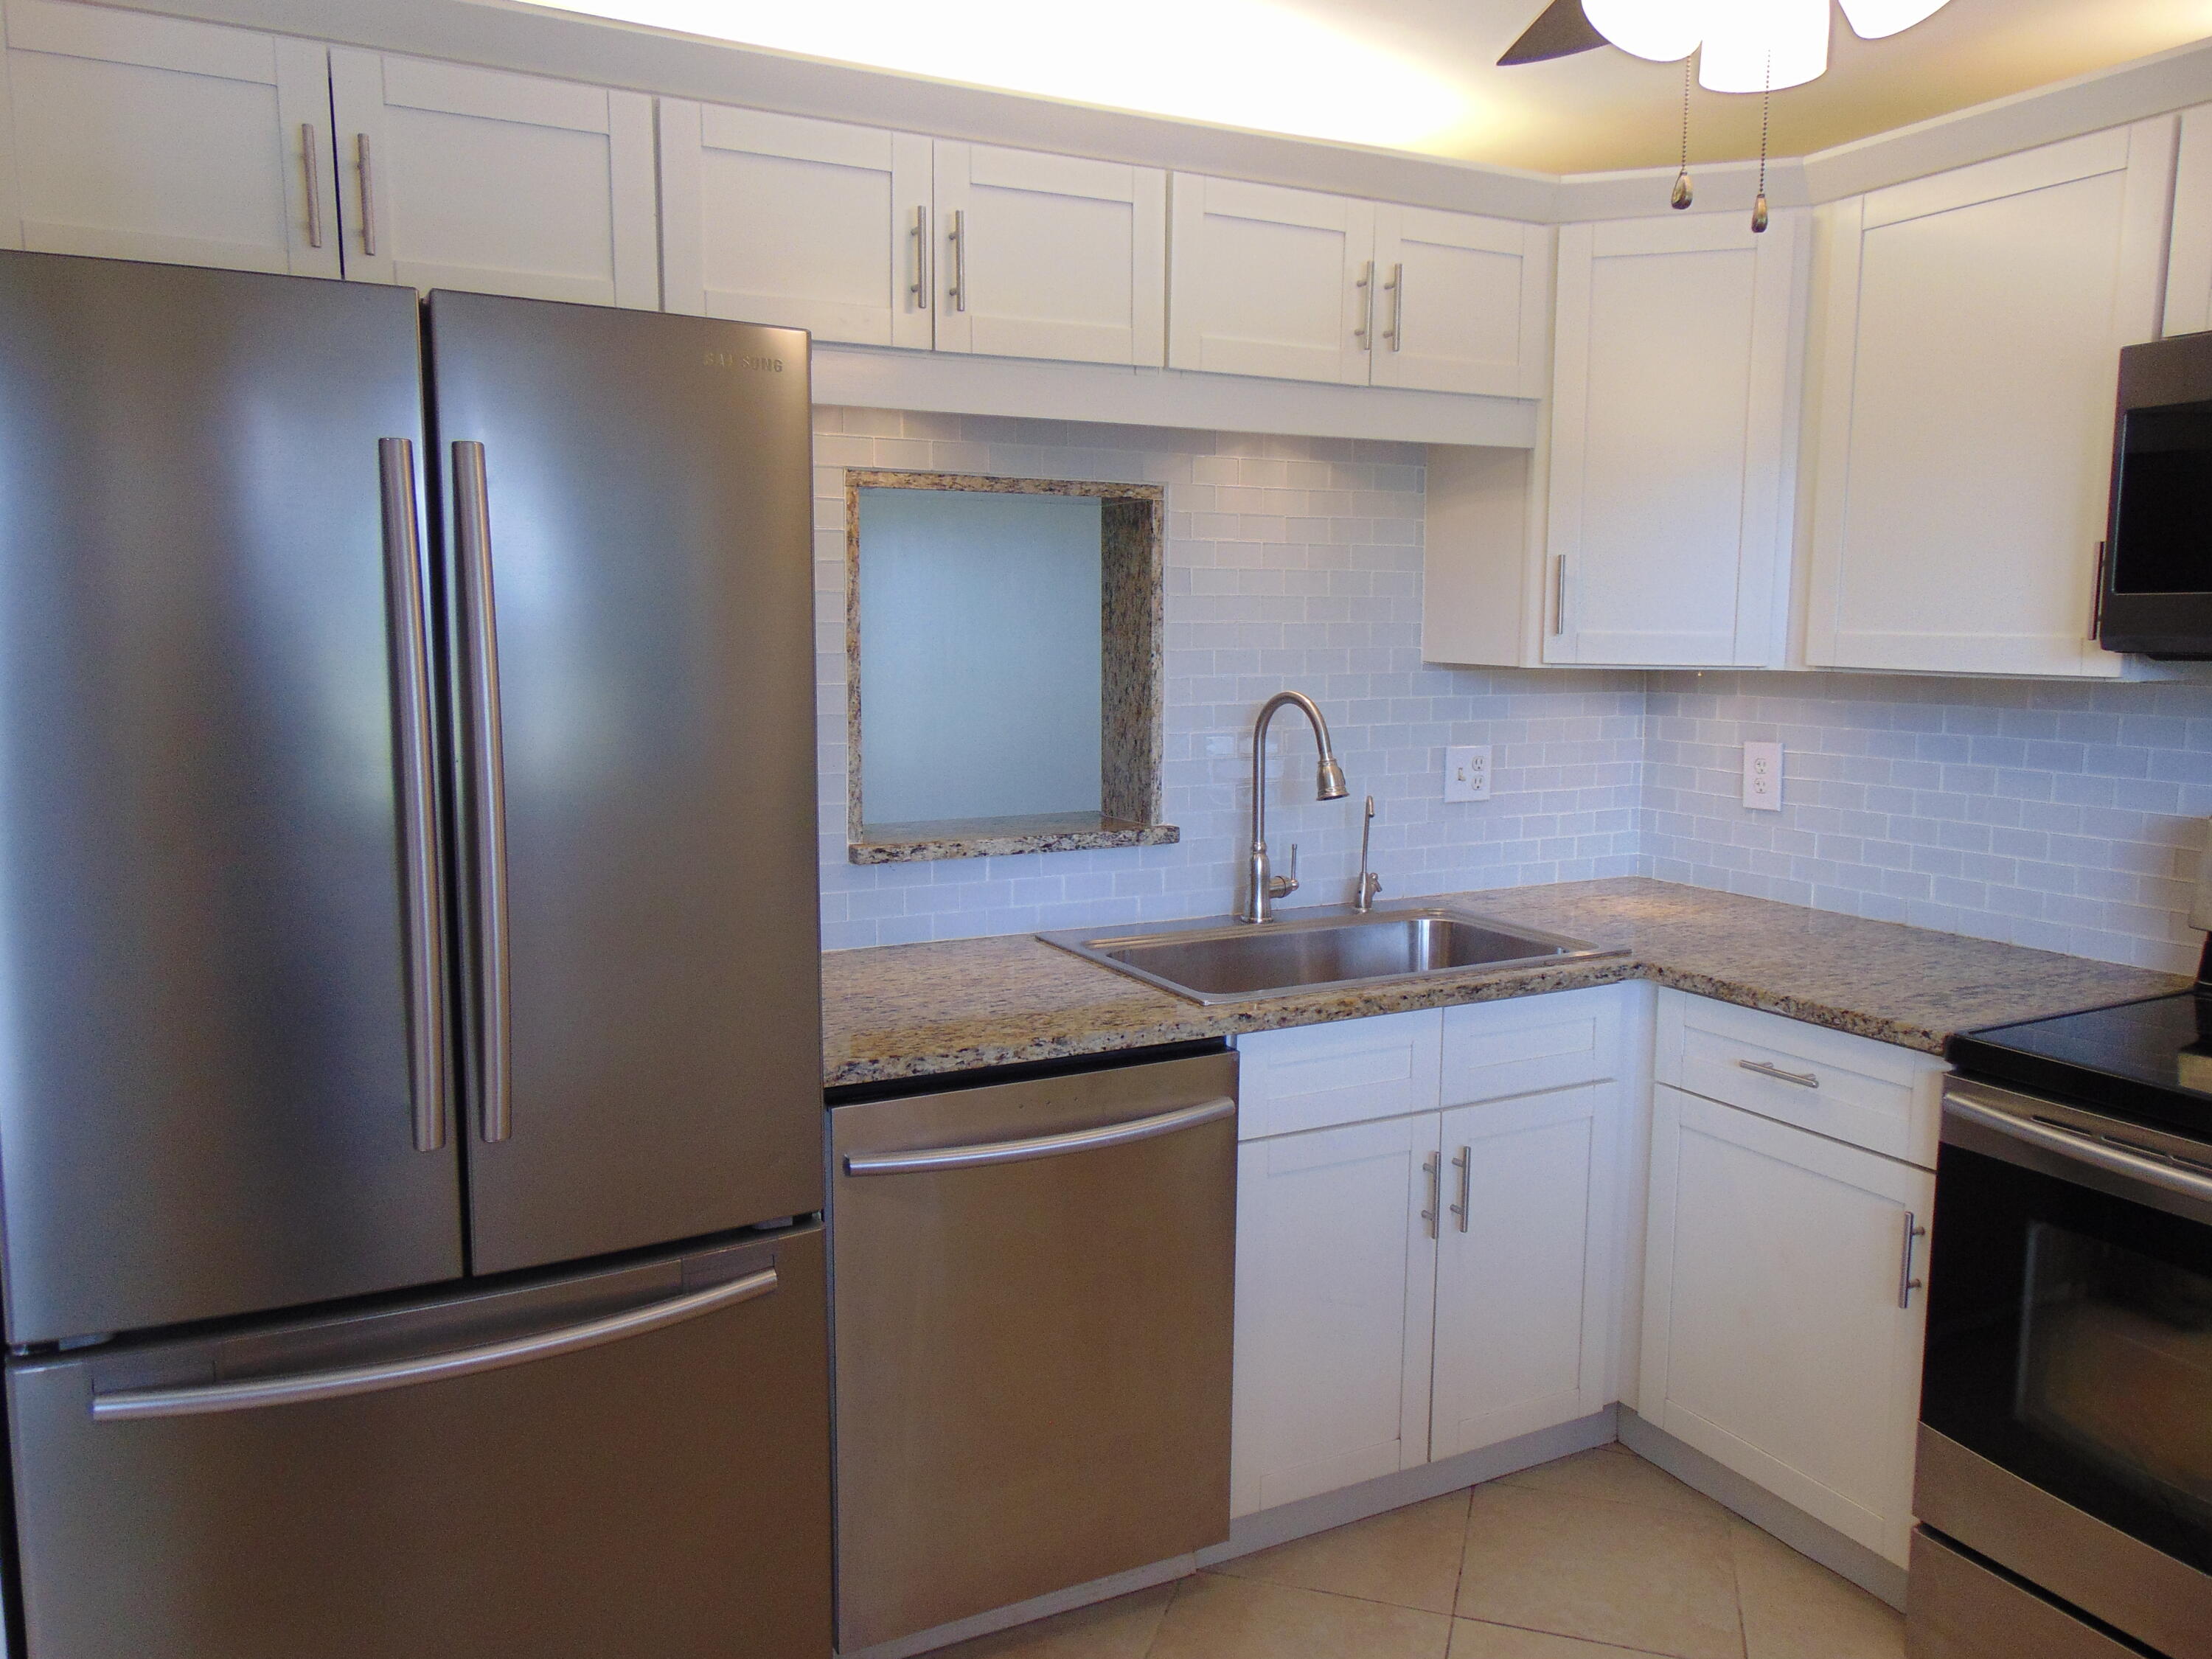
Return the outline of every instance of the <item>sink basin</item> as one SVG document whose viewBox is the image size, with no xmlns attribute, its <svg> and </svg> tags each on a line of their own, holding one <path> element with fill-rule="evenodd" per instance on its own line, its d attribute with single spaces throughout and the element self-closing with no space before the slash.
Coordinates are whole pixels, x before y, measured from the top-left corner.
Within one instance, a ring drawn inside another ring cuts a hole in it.
<svg viewBox="0 0 2212 1659">
<path fill-rule="evenodd" d="M 1344 909 L 1258 924 L 1218 918 L 1140 933 L 1109 933 L 1095 928 L 1040 933 L 1040 939 L 1203 1005 L 1224 1004 L 1297 991 L 1353 986 L 1468 969 L 1564 963 L 1622 952 L 1439 907 L 1378 911 L 1364 916 Z"/>
</svg>

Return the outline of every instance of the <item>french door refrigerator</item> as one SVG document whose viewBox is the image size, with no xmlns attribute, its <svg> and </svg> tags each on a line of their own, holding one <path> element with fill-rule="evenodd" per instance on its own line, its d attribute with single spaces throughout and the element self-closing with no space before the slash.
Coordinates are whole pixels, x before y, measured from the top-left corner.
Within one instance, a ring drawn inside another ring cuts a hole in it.
<svg viewBox="0 0 2212 1659">
<path fill-rule="evenodd" d="M 830 1646 L 806 340 L 800 333 L 675 316 L 270 276 L 0 252 L 0 1247 L 17 1631 L 32 1659 L 793 1659 Z"/>
</svg>

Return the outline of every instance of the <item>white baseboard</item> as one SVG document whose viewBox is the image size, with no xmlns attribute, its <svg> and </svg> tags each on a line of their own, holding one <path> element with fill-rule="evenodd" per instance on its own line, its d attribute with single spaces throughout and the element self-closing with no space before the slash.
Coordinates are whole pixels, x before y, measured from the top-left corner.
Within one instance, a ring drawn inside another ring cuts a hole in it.
<svg viewBox="0 0 2212 1659">
<path fill-rule="evenodd" d="M 1619 1407 L 1619 1438 L 1633 1451 L 1802 1553 L 1900 1611 L 1905 1608 L 1907 1570 L 1844 1534 L 1653 1425 L 1625 1405 Z"/>
</svg>

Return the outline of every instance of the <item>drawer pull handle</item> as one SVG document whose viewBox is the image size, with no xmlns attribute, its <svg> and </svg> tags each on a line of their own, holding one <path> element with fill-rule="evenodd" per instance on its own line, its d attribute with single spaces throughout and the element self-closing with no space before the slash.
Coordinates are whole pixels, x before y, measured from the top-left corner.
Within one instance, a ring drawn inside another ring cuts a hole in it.
<svg viewBox="0 0 2212 1659">
<path fill-rule="evenodd" d="M 1927 1229 L 1918 1224 L 1915 1215 L 1908 1211 L 1904 1217 L 1903 1243 L 1897 1305 L 1900 1310 L 1910 1310 L 1912 1291 L 1924 1288 L 1924 1279 L 1911 1275 L 1916 1241 L 1927 1236 Z"/>
<path fill-rule="evenodd" d="M 1741 1059 L 1735 1063 L 1741 1068 L 1756 1073 L 1814 1090 L 1821 1085 L 1816 1073 L 1799 1073 L 1784 1070 L 1767 1062 Z"/>
</svg>

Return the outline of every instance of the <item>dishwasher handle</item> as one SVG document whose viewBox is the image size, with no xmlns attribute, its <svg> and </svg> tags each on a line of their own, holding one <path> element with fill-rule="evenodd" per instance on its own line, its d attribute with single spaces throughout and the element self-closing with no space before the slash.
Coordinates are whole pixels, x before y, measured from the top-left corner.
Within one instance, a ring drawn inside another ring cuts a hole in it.
<svg viewBox="0 0 2212 1659">
<path fill-rule="evenodd" d="M 850 1154 L 844 1160 L 844 1172 L 854 1176 L 927 1172 L 999 1164 L 1104 1149 L 1172 1133 L 1233 1115 L 1236 1101 L 1224 1095 L 1189 1107 L 1095 1127 L 1033 1138 L 900 1152 Z"/>
</svg>

